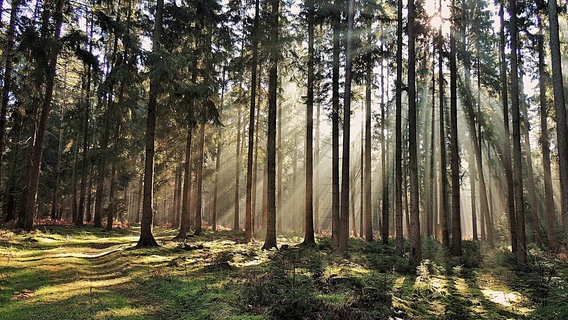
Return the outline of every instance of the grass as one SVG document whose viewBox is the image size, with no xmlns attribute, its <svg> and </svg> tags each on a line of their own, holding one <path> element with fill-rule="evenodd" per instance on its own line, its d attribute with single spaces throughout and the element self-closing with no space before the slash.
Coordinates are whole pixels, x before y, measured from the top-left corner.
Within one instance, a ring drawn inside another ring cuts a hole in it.
<svg viewBox="0 0 568 320">
<path fill-rule="evenodd" d="M 393 246 L 376 242 L 369 244 L 357 239 L 352 240 L 349 257 L 329 251 L 329 239 L 319 239 L 317 248 L 297 248 L 298 237 L 279 238 L 279 243 L 291 244 L 289 249 L 280 251 L 261 251 L 261 243 L 243 244 L 244 235 L 239 232 L 206 233 L 198 237 L 191 237 L 184 243 L 170 241 L 176 234 L 176 230 L 156 228 L 155 234 L 161 248 L 134 249 L 139 234 L 137 229 L 123 229 L 110 232 L 90 227 L 43 226 L 30 233 L 17 233 L 0 228 L 0 319 L 267 319 L 271 318 L 308 319 L 374 319 L 389 316 L 401 319 L 507 319 L 538 318 L 544 311 L 560 315 L 568 313 L 563 303 L 566 291 L 553 289 L 566 287 L 566 263 L 540 252 L 535 253 L 535 266 L 530 273 L 516 273 L 507 252 L 498 250 L 486 251 L 482 257 L 477 246 L 468 244 L 472 254 L 461 259 L 450 259 L 437 243 L 427 240 L 424 244 L 428 258 L 417 268 L 410 267 L 405 259 L 393 256 Z M 547 284 L 534 287 L 536 282 Z"/>
</svg>

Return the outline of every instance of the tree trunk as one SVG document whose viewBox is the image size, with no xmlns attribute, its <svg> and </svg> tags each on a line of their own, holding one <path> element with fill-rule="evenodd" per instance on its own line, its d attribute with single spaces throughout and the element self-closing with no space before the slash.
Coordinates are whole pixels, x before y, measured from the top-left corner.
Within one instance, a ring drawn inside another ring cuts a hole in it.
<svg viewBox="0 0 568 320">
<path fill-rule="evenodd" d="M 517 226 L 517 240 L 518 238 L 517 263 L 518 267 L 524 269 L 527 265 L 527 253 L 525 229 L 524 194 L 523 195 L 522 163 L 520 109 L 520 95 L 518 70 L 517 43 L 518 36 L 517 13 L 517 0 L 511 0 L 509 11 L 511 18 L 510 24 L 511 34 L 511 106 L 513 133 L 513 152 L 514 176 L 515 210 Z"/>
<path fill-rule="evenodd" d="M 456 26 L 452 25 L 450 36 L 450 158 L 452 189 L 452 232 L 451 253 L 455 256 L 462 256 L 462 248 L 461 244 L 462 238 L 460 208 L 460 174 L 459 170 L 460 164 L 458 140 L 458 136 L 457 101 L 457 74 L 456 51 L 456 41 L 455 36 L 456 30 Z M 452 0 L 452 16 L 456 16 L 455 0 Z"/>
<path fill-rule="evenodd" d="M 540 141 L 542 154 L 544 186 L 545 210 L 548 245 L 549 249 L 555 250 L 557 245 L 554 227 L 556 224 L 552 182 L 550 156 L 550 146 L 548 128 L 548 109 L 546 92 L 549 81 L 546 71 L 544 47 L 544 29 L 539 15 L 538 22 L 539 26 L 538 47 L 539 88 L 540 116 L 540 131 L 541 129 Z M 543 5 L 541 0 L 539 5 Z"/>
<path fill-rule="evenodd" d="M 333 32 L 332 73 L 332 208 L 331 212 L 332 224 L 332 241 L 334 249 L 339 248 L 340 230 L 340 206 L 339 175 L 339 117 L 340 107 L 339 103 L 340 99 L 339 88 L 340 49 L 340 25 L 341 9 L 340 0 L 335 0 L 334 5 L 333 20 L 332 24 Z"/>
<path fill-rule="evenodd" d="M 160 83 L 160 79 L 155 70 L 157 66 L 153 65 L 151 69 L 153 73 L 150 80 L 150 89 L 147 113 L 147 125 L 145 139 L 145 154 L 144 177 L 143 210 L 141 225 L 141 234 L 138 242 L 137 247 L 146 247 L 159 246 L 152 235 L 153 205 L 153 186 L 154 164 L 155 142 L 156 113 L 157 109 L 157 101 Z M 164 0 L 157 0 L 155 18 L 155 22 L 153 38 L 152 51 L 156 53 L 160 52 L 160 45 L 162 29 L 162 23 L 164 4 Z"/>
<path fill-rule="evenodd" d="M 314 95 L 314 14 L 315 16 L 314 0 L 308 0 L 307 4 L 308 16 L 308 69 L 307 90 L 306 113 L 306 150 L 305 173 L 305 212 L 304 231 L 305 231 L 303 244 L 310 246 L 315 245 L 313 213 L 313 202 L 314 198 L 313 191 L 313 123 Z"/>
<path fill-rule="evenodd" d="M 239 222 L 240 218 L 239 216 L 240 202 L 240 167 L 241 157 L 240 153 L 241 141 L 241 109 L 238 105 L 237 120 L 237 128 L 236 130 L 237 134 L 236 147 L 236 151 L 235 162 L 236 160 L 235 169 L 235 181 L 234 204 L 233 229 L 234 230 L 240 230 Z"/>
<path fill-rule="evenodd" d="M 37 135 L 32 148 L 31 148 L 29 157 L 30 169 L 28 180 L 26 195 L 26 205 L 24 221 L 24 230 L 31 231 L 33 227 L 33 220 L 36 210 L 36 204 L 42 156 L 43 146 L 53 95 L 58 57 L 61 47 L 59 43 L 61 30 L 63 19 L 63 12 L 64 0 L 57 0 L 56 5 L 56 10 L 54 15 L 55 19 L 55 33 L 53 38 L 57 43 L 51 53 L 47 74 L 45 88 L 45 95 L 43 103 L 41 107 L 41 113 L 37 130 Z"/>
<path fill-rule="evenodd" d="M 420 240 L 419 195 L 418 166 L 417 134 L 416 79 L 416 64 L 415 41 L 415 7 L 414 0 L 409 0 L 408 5 L 408 15 L 409 19 L 408 26 L 408 97 L 409 104 L 408 109 L 409 139 L 409 149 L 410 161 L 409 165 L 410 175 L 410 258 L 411 264 L 418 265 L 422 259 L 421 245 Z"/>
<path fill-rule="evenodd" d="M 279 27 L 279 0 L 270 0 L 271 10 L 269 21 L 270 42 L 272 45 L 270 52 L 269 65 L 270 65 L 269 74 L 269 94 L 268 123 L 267 146 L 267 170 L 268 174 L 267 179 L 267 204 L 266 227 L 266 235 L 264 244 L 262 248 L 267 249 L 275 248 L 277 246 L 276 237 L 276 183 L 275 179 L 276 175 L 275 165 L 276 155 L 276 148 L 275 144 L 276 138 L 276 121 L 278 74 L 278 57 L 280 48 L 278 47 Z"/>
<path fill-rule="evenodd" d="M 182 210 L 180 220 L 180 229 L 179 234 L 174 238 L 179 239 L 185 239 L 190 230 L 191 225 L 190 222 L 190 205 L 191 183 L 191 145 L 192 141 L 193 125 L 189 124 L 187 129 L 186 146 L 185 151 L 184 174 L 183 180 L 182 201 Z"/>
<path fill-rule="evenodd" d="M 403 4 L 402 0 L 397 0 L 397 49 L 396 60 L 397 67 L 396 90 L 396 103 L 395 126 L 395 196 L 396 248 L 396 253 L 398 256 L 402 256 L 404 252 L 403 220 L 402 197 L 402 112 L 402 81 L 403 67 L 402 63 L 403 37 Z"/>
<path fill-rule="evenodd" d="M 517 235 L 517 219 L 515 213 L 515 205 L 513 181 L 513 174 L 510 145 L 511 146 L 509 126 L 508 88 L 507 71 L 507 64 L 505 51 L 506 43 L 505 31 L 504 8 L 505 0 L 501 0 L 499 12 L 500 20 L 500 62 L 501 84 L 501 96 L 503 107 L 504 128 L 505 136 L 503 157 L 504 161 L 505 172 L 507 183 L 507 212 L 509 220 L 509 225 L 511 237 L 511 244 L 512 252 L 516 252 L 518 240 Z"/>
<path fill-rule="evenodd" d="M 345 253 L 348 251 L 349 229 L 349 212 L 350 156 L 350 128 L 351 106 L 351 92 L 353 48 L 354 9 L 355 5 L 354 0 L 349 0 L 348 5 L 348 19 L 346 43 L 345 87 L 344 97 L 343 126 L 343 138 L 342 161 L 341 200 L 340 223 L 340 238 L 338 250 Z"/>
<path fill-rule="evenodd" d="M 443 246 L 449 249 L 450 247 L 448 220 L 448 196 L 447 157 L 446 147 L 447 137 L 445 129 L 445 124 L 446 122 L 444 117 L 445 113 L 444 77 L 443 70 L 444 59 L 443 44 L 442 27 L 440 26 L 438 30 L 438 81 L 439 103 L 439 125 L 440 147 L 440 184 L 441 188 L 439 196 L 440 224 L 442 236 L 442 242 Z"/>
<path fill-rule="evenodd" d="M 6 55 L 5 60 L 5 64 L 3 78 L 3 83 L 0 113 L 0 166 L 1 164 L 5 147 L 4 138 L 6 129 L 7 115 L 7 108 L 10 97 L 9 95 L 11 90 L 13 65 L 15 53 L 14 51 L 15 39 L 16 22 L 18 15 L 20 0 L 12 0 L 9 23 L 7 31 L 5 47 L 3 50 Z M 1 179 L 2 171 L 0 167 L 0 181 Z M 0 9 L 4 9 L 1 5 Z"/>
<path fill-rule="evenodd" d="M 200 235 L 202 232 L 202 203 L 203 175 L 204 155 L 205 133 L 205 123 L 202 123 L 200 127 L 199 134 L 200 138 L 199 143 L 199 152 L 197 156 L 196 184 L 196 200 L 195 221 L 195 235 Z"/>
<path fill-rule="evenodd" d="M 568 240 L 568 128 L 565 97 L 562 70 L 562 57 L 560 51 L 560 46 L 559 27 L 556 1 L 548 1 L 548 6 L 550 30 L 550 47 L 551 53 L 554 100 L 554 104 L 556 111 L 557 132 L 558 152 L 558 157 L 561 193 L 561 212 L 565 236 Z"/>
<path fill-rule="evenodd" d="M 364 184 L 362 192 L 364 203 L 362 202 L 364 221 L 364 230 L 361 230 L 368 242 L 373 241 L 373 232 L 371 200 L 371 114 L 372 94 L 371 90 L 372 84 L 372 65 L 371 61 L 366 61 L 365 84 L 365 118 L 364 153 L 362 154 L 364 167 L 362 174 Z M 384 191 L 386 179 L 384 169 L 385 164 L 384 153 L 384 146 L 385 142 L 384 133 L 384 101 L 381 97 L 381 127 L 382 169 L 383 181 L 382 185 L 383 189 L 383 198 L 385 195 Z M 383 205 L 383 234 L 383 243 L 388 242 L 388 212 L 385 212 L 385 208 Z M 372 39 L 369 33 L 367 41 L 371 43 Z M 383 69 L 381 64 L 381 76 L 384 76 Z M 384 81 L 381 77 L 381 82 L 384 91 Z M 385 223 L 386 225 L 386 240 L 385 237 Z"/>
<path fill-rule="evenodd" d="M 257 86 L 258 54 L 258 34 L 259 12 L 259 0 L 255 0 L 255 14 L 252 35 L 252 50 L 251 73 L 251 92 L 249 114 L 248 146 L 247 159 L 246 192 L 245 242 L 250 242 L 253 238 L 253 204 L 252 200 L 253 182 L 253 162 L 255 142 L 254 140 L 255 128 L 255 121 Z"/>
</svg>

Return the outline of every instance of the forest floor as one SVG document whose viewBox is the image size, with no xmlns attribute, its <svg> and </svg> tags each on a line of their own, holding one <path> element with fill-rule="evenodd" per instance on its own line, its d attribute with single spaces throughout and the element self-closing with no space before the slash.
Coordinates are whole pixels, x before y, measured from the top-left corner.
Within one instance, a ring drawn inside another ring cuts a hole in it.
<svg viewBox="0 0 568 320">
<path fill-rule="evenodd" d="M 531 250 L 530 271 L 515 271 L 513 256 L 504 250 L 485 251 L 472 242 L 464 242 L 465 254 L 460 258 L 448 258 L 443 249 L 435 241 L 425 240 L 423 244 L 426 260 L 416 268 L 409 266 L 407 259 L 395 257 L 393 246 L 374 242 L 369 244 L 357 239 L 351 240 L 349 256 L 332 253 L 329 239 L 319 238 L 315 248 L 298 247 L 299 237 L 278 238 L 280 244 L 285 244 L 281 251 L 264 251 L 260 249 L 262 242 L 242 244 L 243 234 L 232 232 L 205 233 L 201 236 L 189 237 L 185 243 L 174 242 L 175 230 L 163 228 L 153 229 L 161 248 L 135 249 L 139 228 L 121 229 L 110 232 L 90 227 L 38 226 L 35 232 L 27 233 L 0 228 L 0 319 L 317 319 L 568 319 L 568 263 L 565 256 L 546 254 L 535 249 Z"/>
</svg>

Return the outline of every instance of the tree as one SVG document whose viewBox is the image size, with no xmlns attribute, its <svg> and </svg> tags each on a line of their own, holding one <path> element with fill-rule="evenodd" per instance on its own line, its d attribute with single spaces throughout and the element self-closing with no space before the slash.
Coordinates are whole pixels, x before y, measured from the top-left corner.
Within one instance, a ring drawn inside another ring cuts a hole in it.
<svg viewBox="0 0 568 320">
<path fill-rule="evenodd" d="M 32 230 L 33 226 L 33 221 L 36 210 L 41 161 L 46 130 L 47 125 L 52 102 L 55 81 L 57 62 L 61 46 L 59 42 L 60 38 L 63 20 L 63 14 L 64 0 L 57 0 L 54 14 L 55 22 L 55 29 L 53 39 L 56 43 L 50 52 L 50 56 L 46 79 L 44 99 L 41 108 L 39 122 L 36 131 L 36 136 L 28 158 L 29 164 L 28 175 L 27 180 L 28 182 L 26 194 L 26 206 L 23 226 L 26 231 Z"/>
<path fill-rule="evenodd" d="M 153 186 L 154 166 L 155 140 L 157 101 L 160 83 L 160 76 L 158 72 L 159 56 L 161 49 L 160 41 L 163 27 L 162 24 L 164 5 L 164 0 L 157 0 L 155 15 L 154 31 L 153 35 L 152 44 L 153 63 L 150 84 L 149 100 L 147 110 L 147 124 L 145 138 L 145 143 L 146 147 L 145 151 L 144 174 L 143 208 L 141 224 L 141 232 L 139 240 L 137 244 L 138 247 L 148 247 L 159 246 L 154 238 L 152 232 L 153 210 Z"/>
<path fill-rule="evenodd" d="M 558 158 L 561 189 L 561 209 L 565 236 L 568 240 L 568 124 L 564 91 L 562 69 L 562 61 L 560 49 L 559 24 L 558 21 L 557 2 L 553 0 L 549 0 L 548 3 L 550 38 L 551 62 L 553 83 L 554 103 L 556 114 L 557 137 L 558 147 Z"/>
<path fill-rule="evenodd" d="M 346 47 L 345 83 L 343 118 L 343 140 L 342 163 L 341 196 L 340 225 L 339 243 L 338 250 L 341 252 L 348 252 L 349 228 L 349 211 L 350 155 L 350 130 L 351 100 L 352 95 L 351 91 L 353 50 L 354 9 L 355 5 L 354 0 L 349 0 L 348 5 L 348 15 Z"/>
<path fill-rule="evenodd" d="M 306 187 L 305 210 L 305 215 L 304 230 L 305 232 L 303 244 L 309 246 L 315 245 L 313 214 L 313 203 L 314 199 L 313 188 L 313 120 L 314 98 L 314 17 L 315 13 L 314 0 L 308 0 L 307 4 L 308 34 L 308 69 L 307 90 L 306 113 L 306 160 L 305 164 L 306 168 L 305 172 L 306 178 L 305 183 Z"/>
<path fill-rule="evenodd" d="M 332 221 L 332 235 L 333 245 L 336 250 L 339 246 L 340 236 L 340 199 L 339 176 L 339 117 L 340 107 L 339 103 L 340 99 L 339 88 L 340 51 L 340 29 L 341 11 L 340 7 L 341 0 L 335 0 L 332 9 L 333 48 L 332 49 L 332 207 L 331 211 Z"/>
<path fill-rule="evenodd" d="M 402 64 L 403 36 L 403 7 L 402 0 L 398 0 L 397 5 L 397 46 L 396 63 L 397 67 L 396 88 L 396 103 L 395 126 L 395 191 L 395 204 L 396 254 L 402 257 L 404 250 L 402 196 L 402 134 L 402 78 L 403 68 Z"/>
<path fill-rule="evenodd" d="M 253 237 L 253 203 L 252 199 L 253 183 L 253 161 L 255 142 L 255 114 L 257 94 L 256 89 L 258 65 L 258 52 L 259 4 L 259 0 L 255 0 L 255 9 L 254 22 L 252 34 L 252 51 L 251 74 L 251 92 L 249 114 L 248 146 L 247 161 L 246 192 L 246 212 L 245 235 L 245 241 L 250 242 Z"/>
<path fill-rule="evenodd" d="M 451 253 L 455 256 L 462 256 L 461 236 L 462 238 L 461 229 L 460 194 L 460 174 L 459 170 L 460 164 L 458 144 L 457 111 L 457 77 L 456 40 L 455 36 L 457 25 L 455 0 L 452 0 L 452 13 L 453 21 L 450 34 L 450 162 L 451 170 L 452 204 L 452 232 Z"/>
<path fill-rule="evenodd" d="M 527 266 L 527 252 L 525 230 L 524 199 L 523 188 L 522 159 L 520 123 L 520 96 L 517 52 L 518 48 L 518 29 L 517 4 L 517 0 L 510 0 L 509 12 L 511 17 L 510 25 L 511 39 L 511 106 L 513 133 L 513 174 L 515 202 L 515 208 L 517 235 L 517 263 L 518 267 L 523 268 Z"/>
<path fill-rule="evenodd" d="M 410 160 L 409 164 L 410 178 L 410 258 L 411 264 L 419 264 L 422 259 L 420 236 L 419 205 L 418 157 L 417 144 L 417 123 L 416 118 L 417 114 L 416 103 L 416 56 L 415 47 L 416 27 L 415 22 L 416 10 L 414 1 L 410 0 L 408 4 L 408 99 L 409 102 L 408 111 L 409 140 L 408 141 Z"/>
<path fill-rule="evenodd" d="M 276 150 L 275 146 L 276 130 L 277 87 L 278 85 L 278 62 L 279 50 L 278 46 L 279 28 L 279 0 L 270 0 L 270 4 L 271 8 L 269 29 L 270 35 L 270 42 L 272 46 L 270 50 L 269 65 L 269 96 L 268 119 L 267 148 L 267 169 L 268 175 L 267 180 L 267 203 L 266 226 L 266 234 L 263 249 L 269 249 L 277 247 L 276 238 L 276 201 L 275 160 Z"/>
</svg>

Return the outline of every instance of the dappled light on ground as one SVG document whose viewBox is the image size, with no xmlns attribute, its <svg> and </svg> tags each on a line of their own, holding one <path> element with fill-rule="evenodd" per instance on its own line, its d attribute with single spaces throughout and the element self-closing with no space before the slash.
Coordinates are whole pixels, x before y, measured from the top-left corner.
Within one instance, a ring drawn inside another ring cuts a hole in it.
<svg viewBox="0 0 568 320">
<path fill-rule="evenodd" d="M 177 231 L 158 228 L 154 230 L 161 248 L 135 249 L 136 238 L 132 230 L 104 231 L 87 227 L 83 229 L 51 227 L 42 231 L 17 234 L 0 229 L 0 319 L 272 319 L 277 319 L 284 313 L 297 314 L 316 314 L 323 319 L 381 319 L 388 315 L 393 319 L 512 319 L 530 315 L 535 306 L 529 295 L 514 287 L 516 276 L 502 261 L 492 257 L 487 266 L 467 267 L 469 260 L 445 260 L 441 257 L 424 260 L 417 268 L 410 266 L 407 259 L 395 257 L 392 246 L 352 239 L 349 257 L 332 252 L 328 238 L 319 238 L 316 248 L 298 248 L 302 238 L 292 235 L 278 237 L 279 250 L 261 250 L 261 242 L 243 243 L 243 233 L 226 231 L 189 237 L 181 242 L 172 241 Z"/>
</svg>

